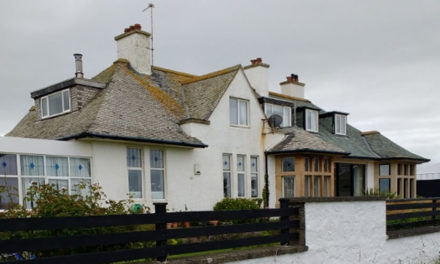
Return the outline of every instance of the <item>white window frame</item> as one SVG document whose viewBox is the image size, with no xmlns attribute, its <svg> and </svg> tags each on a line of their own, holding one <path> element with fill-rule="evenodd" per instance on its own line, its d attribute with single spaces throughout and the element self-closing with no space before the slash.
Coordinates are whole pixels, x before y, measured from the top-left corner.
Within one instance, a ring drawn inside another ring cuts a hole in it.
<svg viewBox="0 0 440 264">
<path fill-rule="evenodd" d="M 305 127 L 307 131 L 314 132 L 319 132 L 319 114 L 317 110 L 307 109 L 305 109 Z M 310 123 L 308 120 L 310 116 Z"/>
<path fill-rule="evenodd" d="M 129 190 L 127 191 L 130 193 L 129 174 L 130 171 L 140 171 L 141 175 L 141 183 L 140 187 L 141 187 L 140 193 L 140 197 L 133 197 L 133 200 L 142 200 L 144 196 L 144 181 L 143 164 L 144 162 L 143 155 L 144 157 L 142 149 L 134 147 L 129 147 L 128 146 L 127 151 L 130 149 L 134 149 L 139 150 L 140 154 L 140 167 L 131 167 L 127 165 L 127 177 Z"/>
<path fill-rule="evenodd" d="M 162 149 L 150 149 L 149 156 L 150 154 L 150 188 L 151 196 L 152 200 L 164 200 L 167 198 L 167 194 L 166 190 L 167 186 L 166 178 L 166 169 L 165 171 L 166 163 L 166 154 L 164 150 Z M 158 171 L 163 171 L 163 180 L 162 178 L 163 184 L 163 197 L 161 198 L 154 198 L 153 196 L 153 192 L 151 182 L 152 178 L 151 175 L 152 173 L 151 172 L 155 170 Z M 151 165 L 151 155 L 152 151 L 158 151 L 162 152 L 162 168 L 158 168 L 154 167 L 154 169 Z"/>
<path fill-rule="evenodd" d="M 234 97 L 230 97 L 229 104 L 229 114 L 230 116 L 229 121 L 231 126 L 244 127 L 249 127 L 249 116 L 250 118 L 249 100 Z M 237 120 L 237 124 L 236 122 L 235 124 L 231 118 L 231 106 L 233 102 L 236 102 L 237 112 L 237 117 L 236 115 Z M 245 122 L 240 118 L 241 114 L 240 113 L 241 109 L 240 105 L 245 103 L 246 107 L 246 118 Z"/>
<path fill-rule="evenodd" d="M 250 159 L 250 163 L 251 167 L 250 172 L 250 177 L 251 189 L 250 187 L 251 193 L 251 197 L 254 198 L 258 197 L 259 193 L 259 157 L 257 156 L 251 156 Z M 252 182 L 254 178 L 256 182 L 256 189 L 255 191 L 256 195 L 254 195 L 254 188 L 252 188 Z M 255 170 L 252 169 L 252 162 L 253 158 L 255 161 Z"/>
<path fill-rule="evenodd" d="M 274 105 L 276 107 L 281 107 L 282 115 L 281 114 L 282 120 L 281 128 L 282 127 L 290 127 L 292 126 L 291 113 L 292 112 L 291 107 L 287 106 L 277 105 L 278 104 L 265 103 L 265 114 L 267 118 L 274 114 L 273 109 Z"/>
<path fill-rule="evenodd" d="M 228 153 L 223 153 L 222 156 L 222 163 L 224 162 L 224 157 L 228 157 L 229 166 L 229 170 L 226 170 L 222 164 L 222 168 L 223 189 L 223 193 L 225 198 L 231 198 L 232 196 L 232 159 L 232 155 Z M 229 175 L 229 192 L 227 196 L 226 193 L 224 191 L 225 186 L 224 185 L 224 181 L 225 173 L 228 173 Z"/>
<path fill-rule="evenodd" d="M 334 118 L 335 128 L 335 134 L 339 135 L 343 135 L 345 136 L 347 131 L 346 127 L 347 121 L 347 116 L 338 114 L 335 114 Z"/>
<path fill-rule="evenodd" d="M 43 118 L 47 118 L 56 116 L 61 115 L 67 113 L 71 111 L 71 102 L 70 91 L 69 89 L 65 89 L 60 91 L 59 91 L 40 98 L 41 117 Z M 51 115 L 50 112 L 49 97 L 57 94 L 61 94 L 61 99 L 62 111 L 58 113 L 54 114 Z M 64 94 L 67 93 L 67 95 L 69 102 L 69 107 L 66 109 L 64 102 Z M 46 111 L 46 115 L 44 115 L 44 110 Z"/>
</svg>

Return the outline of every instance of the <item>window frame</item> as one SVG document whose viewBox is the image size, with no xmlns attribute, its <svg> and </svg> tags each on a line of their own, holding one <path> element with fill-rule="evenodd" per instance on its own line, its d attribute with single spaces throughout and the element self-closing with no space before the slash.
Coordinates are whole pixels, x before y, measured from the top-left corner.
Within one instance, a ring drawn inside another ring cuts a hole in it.
<svg viewBox="0 0 440 264">
<path fill-rule="evenodd" d="M 142 200 L 144 197 L 144 178 L 143 165 L 144 161 L 143 156 L 143 152 L 141 148 L 131 147 L 127 147 L 127 172 L 128 188 L 128 192 L 131 196 L 130 185 L 130 171 L 135 171 L 140 172 L 140 178 L 141 182 L 140 187 L 140 197 L 135 197 L 133 196 L 132 200 Z M 137 167 L 129 166 L 128 161 L 128 153 L 129 149 L 138 150 L 139 152 L 139 160 L 140 167 Z"/>
<path fill-rule="evenodd" d="M 250 101 L 245 99 L 234 97 L 230 97 L 229 100 L 229 122 L 230 126 L 241 127 L 249 127 L 250 111 L 249 102 Z M 236 115 L 237 123 L 234 123 L 232 119 L 231 118 L 232 113 L 231 108 L 233 100 L 234 101 L 236 101 L 237 117 Z M 241 109 L 240 104 L 245 102 L 246 106 L 246 118 L 245 123 L 242 122 L 241 117 Z"/>
<path fill-rule="evenodd" d="M 70 89 L 63 89 L 65 90 L 58 91 L 47 95 L 40 98 L 40 110 L 41 118 L 43 119 L 58 116 L 67 113 L 71 112 L 72 108 Z M 50 104 L 49 97 L 57 95 L 57 94 L 61 94 L 61 109 L 62 111 L 55 114 L 50 114 Z M 66 108 L 65 104 L 64 97 L 67 92 L 67 94 L 69 105 L 67 109 Z M 45 101 L 45 103 L 42 102 Z"/>
<path fill-rule="evenodd" d="M 237 197 L 246 197 L 246 155 L 242 154 L 237 154 L 236 159 L 237 164 L 236 162 L 237 168 L 236 166 L 237 184 Z M 242 185 L 243 189 L 242 191 L 242 195 L 240 195 L 240 175 L 242 175 L 243 184 Z M 239 157 L 242 158 L 243 164 L 241 167 L 243 168 L 243 170 L 239 170 L 239 166 L 238 161 L 239 163 Z"/>
<path fill-rule="evenodd" d="M 167 198 L 166 189 L 167 184 L 166 181 L 166 169 L 165 171 L 166 165 L 166 159 L 165 155 L 166 155 L 165 151 L 162 149 L 153 149 L 153 148 L 149 150 L 149 154 L 150 162 L 149 166 L 150 178 L 150 186 L 151 198 L 153 201 L 156 200 L 164 200 Z M 162 198 L 154 198 L 153 196 L 152 183 L 152 171 L 162 171 L 162 181 L 163 185 L 162 194 Z M 153 151 L 160 151 L 162 154 L 162 167 L 160 168 L 152 167 L 151 164 L 151 156 Z"/>
<path fill-rule="evenodd" d="M 305 109 L 305 115 L 304 113 L 305 121 L 305 130 L 310 132 L 314 132 L 318 133 L 319 131 L 319 113 L 317 110 L 309 109 Z M 307 120 L 309 119 L 308 116 L 310 116 L 310 122 Z M 314 128 L 312 124 L 314 124 L 315 127 Z"/>
<path fill-rule="evenodd" d="M 222 156 L 222 167 L 223 185 L 223 194 L 224 198 L 231 198 L 232 196 L 232 179 L 231 181 L 232 171 L 231 163 L 232 159 L 232 154 L 228 153 L 223 153 Z M 225 192 L 225 173 L 226 173 L 230 176 L 228 178 L 229 184 L 228 189 L 228 193 Z M 224 164 L 223 165 L 225 156 L 226 158 L 227 156 L 229 165 L 229 170 L 226 170 Z"/>
<path fill-rule="evenodd" d="M 285 198 L 292 198 L 296 197 L 296 176 L 294 175 L 284 175 L 286 176 L 281 176 L 282 190 L 282 197 Z M 286 196 L 285 189 L 285 181 L 286 179 L 290 179 L 293 180 L 293 196 L 289 197 Z"/>
<path fill-rule="evenodd" d="M 259 182 L 258 184 L 259 174 L 259 157 L 257 156 L 250 156 L 250 166 L 251 164 L 250 171 L 250 175 L 251 189 L 250 187 L 251 193 L 251 197 L 253 198 L 257 198 L 259 194 L 258 190 Z M 255 170 L 251 169 L 253 168 L 252 164 L 252 160 L 255 160 Z M 253 181 L 255 181 L 255 187 L 254 189 L 252 185 Z"/>
<path fill-rule="evenodd" d="M 279 126 L 283 128 L 292 126 L 292 108 L 288 106 L 281 105 L 269 103 L 265 103 L 264 107 L 264 111 L 267 119 L 268 118 L 274 114 L 273 108 L 274 106 L 278 107 L 282 107 L 281 108 L 282 115 L 281 113 L 282 120 L 282 124 Z M 288 116 L 285 116 L 286 113 L 288 113 Z M 284 123 L 287 122 L 287 124 Z M 268 110 L 271 109 L 270 111 Z"/>
<path fill-rule="evenodd" d="M 336 135 L 341 135 L 346 136 L 347 134 L 347 117 L 346 115 L 336 114 L 334 116 L 334 130 Z"/>
</svg>

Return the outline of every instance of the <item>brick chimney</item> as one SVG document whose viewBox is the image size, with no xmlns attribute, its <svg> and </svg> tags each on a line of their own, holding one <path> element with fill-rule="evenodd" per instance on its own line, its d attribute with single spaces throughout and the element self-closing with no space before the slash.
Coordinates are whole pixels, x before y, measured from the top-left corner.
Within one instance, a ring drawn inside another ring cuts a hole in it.
<svg viewBox="0 0 440 264">
<path fill-rule="evenodd" d="M 295 74 L 291 74 L 291 75 L 286 77 L 286 81 L 280 83 L 281 89 L 281 93 L 292 97 L 304 98 L 304 88 L 305 84 L 300 82 L 299 81 L 299 76 Z"/>
<path fill-rule="evenodd" d="M 244 67 L 244 71 L 252 87 L 255 89 L 259 96 L 263 96 L 267 97 L 269 92 L 268 89 L 268 68 L 271 67 L 267 64 L 264 64 L 261 58 L 251 59 L 251 64 L 247 66 Z"/>
<path fill-rule="evenodd" d="M 129 61 L 131 66 L 138 72 L 144 74 L 151 75 L 151 61 L 150 38 L 150 34 L 146 32 L 141 30 L 141 24 L 135 24 L 125 29 L 123 34 L 119 35 L 114 38 L 117 44 L 117 53 L 118 59 L 125 59 Z"/>
</svg>

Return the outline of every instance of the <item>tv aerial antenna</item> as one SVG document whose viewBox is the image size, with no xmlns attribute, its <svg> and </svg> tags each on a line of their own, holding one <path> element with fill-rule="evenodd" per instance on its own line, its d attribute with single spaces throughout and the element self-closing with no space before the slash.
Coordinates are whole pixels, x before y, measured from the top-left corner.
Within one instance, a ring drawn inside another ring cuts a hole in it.
<svg viewBox="0 0 440 264">
<path fill-rule="evenodd" d="M 153 3 L 149 3 L 148 6 L 141 12 L 148 12 L 146 11 L 150 10 L 150 22 L 151 30 L 150 28 L 151 34 L 151 55 L 152 65 L 154 65 L 154 54 L 153 35 L 154 37 L 153 30 L 153 8 L 155 7 Z M 146 19 L 147 25 L 148 23 L 148 15 L 147 13 Z"/>
</svg>

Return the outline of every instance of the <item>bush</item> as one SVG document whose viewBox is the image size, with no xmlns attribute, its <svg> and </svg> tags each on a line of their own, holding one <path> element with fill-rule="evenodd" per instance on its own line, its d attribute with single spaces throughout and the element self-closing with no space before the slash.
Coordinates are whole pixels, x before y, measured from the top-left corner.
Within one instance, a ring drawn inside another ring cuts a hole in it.
<svg viewBox="0 0 440 264">
<path fill-rule="evenodd" d="M 245 210 L 256 209 L 260 209 L 258 198 L 257 200 L 246 199 L 244 198 L 224 198 L 224 199 L 218 202 L 214 205 L 214 211 L 235 210 Z"/>
</svg>

